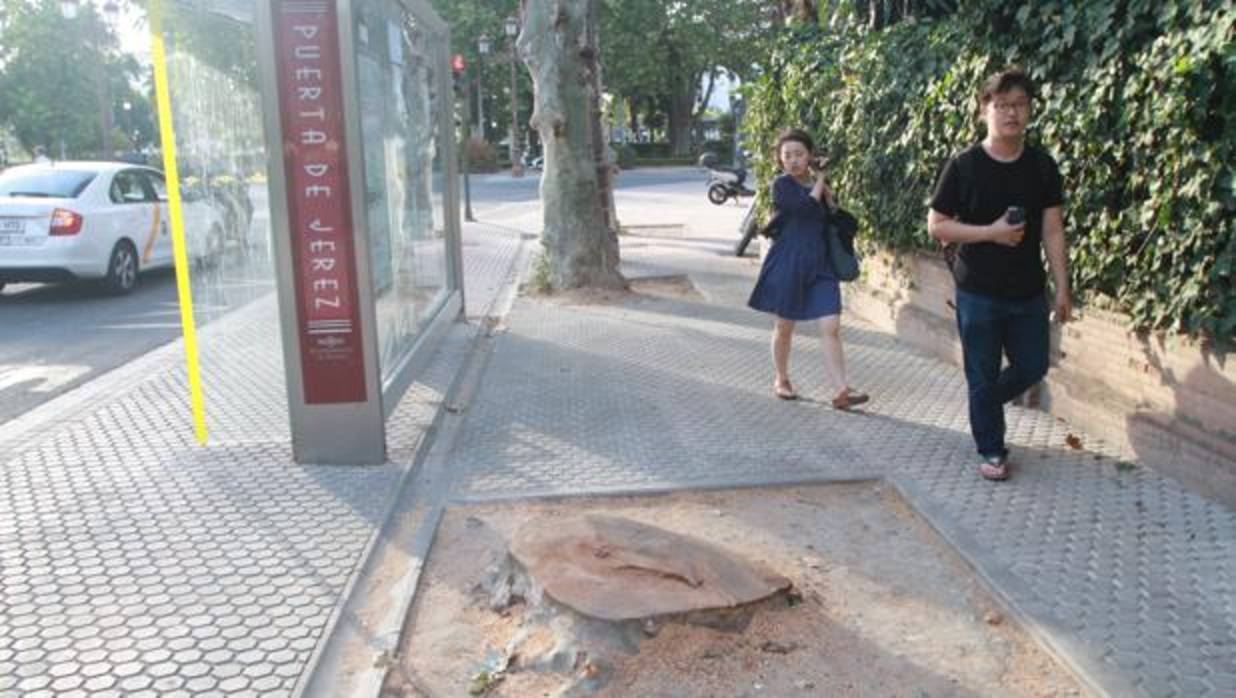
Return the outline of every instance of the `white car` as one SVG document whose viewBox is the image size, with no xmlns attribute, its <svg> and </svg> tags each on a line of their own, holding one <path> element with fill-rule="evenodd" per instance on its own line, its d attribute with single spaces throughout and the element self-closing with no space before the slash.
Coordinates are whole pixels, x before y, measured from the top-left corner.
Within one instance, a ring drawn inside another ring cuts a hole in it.
<svg viewBox="0 0 1236 698">
<path fill-rule="evenodd" d="M 75 161 L 17 166 L 0 173 L 0 289 L 9 282 L 56 282 L 91 279 L 102 280 L 107 289 L 120 295 L 135 288 L 140 271 L 173 265 L 172 241 L 169 232 L 166 188 L 162 172 L 156 169 L 124 163 Z M 214 260 L 222 251 L 224 243 L 223 217 L 207 197 L 194 196 L 192 191 L 186 193 L 183 207 L 187 248 L 194 261 Z"/>
</svg>

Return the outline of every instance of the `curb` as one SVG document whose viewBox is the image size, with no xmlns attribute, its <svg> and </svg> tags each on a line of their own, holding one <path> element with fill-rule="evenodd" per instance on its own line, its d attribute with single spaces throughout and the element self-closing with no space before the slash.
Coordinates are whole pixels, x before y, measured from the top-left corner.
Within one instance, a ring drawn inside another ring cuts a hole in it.
<svg viewBox="0 0 1236 698">
<path fill-rule="evenodd" d="M 1016 599 L 1031 599 L 1036 596 L 1021 579 L 1013 574 L 967 532 L 955 524 L 943 507 L 933 503 L 931 499 L 917 484 L 892 474 L 884 479 L 896 489 L 903 499 L 941 538 L 964 562 L 993 596 L 1008 609 L 1014 621 L 1024 629 L 1039 646 L 1065 666 L 1095 696 L 1129 697 L 1142 695 L 1127 679 L 1099 662 L 1090 660 L 1080 644 L 1064 633 L 1053 632 L 1053 628 L 1065 625 L 1051 613 L 1047 604 L 1029 604 Z"/>
<path fill-rule="evenodd" d="M 395 664 L 404 622 L 414 600 L 417 586 L 443 511 L 451 483 L 447 462 L 466 420 L 466 412 L 487 367 L 501 319 L 509 312 L 530 257 L 528 238 L 522 238 L 503 285 L 467 339 L 462 360 L 405 472 L 392 492 L 383 521 L 362 554 L 344 592 L 344 602 L 335 609 L 320 642 L 293 691 L 294 696 L 333 698 L 337 696 L 379 696 L 388 668 Z M 470 325 L 459 321 L 449 333 L 466 332 Z"/>
<path fill-rule="evenodd" d="M 174 374 L 184 376 L 184 337 L 178 336 L 168 342 L 108 371 L 103 373 L 7 422 L 0 426 L 0 452 L 12 456 L 21 451 L 22 447 L 37 436 L 47 435 L 78 417 L 111 400 L 118 394 L 132 389 L 137 385 L 158 379 L 169 366 Z M 228 318 L 239 317 L 246 313 L 258 312 L 259 304 L 269 297 L 263 295 L 236 309 Z M 227 319 L 221 319 L 199 329 L 203 339 L 211 334 L 224 331 L 214 329 L 227 325 Z M 187 405 L 188 399 L 187 392 L 184 397 Z M 191 430 L 191 423 L 185 427 Z"/>
</svg>

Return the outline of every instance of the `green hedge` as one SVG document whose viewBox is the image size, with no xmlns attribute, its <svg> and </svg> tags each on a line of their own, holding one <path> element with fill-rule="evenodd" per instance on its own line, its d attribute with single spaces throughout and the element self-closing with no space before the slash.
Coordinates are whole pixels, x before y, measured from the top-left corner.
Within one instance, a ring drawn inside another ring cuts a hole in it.
<svg viewBox="0 0 1236 698">
<path fill-rule="evenodd" d="M 672 156 L 672 150 L 669 143 L 655 142 L 645 143 L 633 142 L 627 144 L 635 153 L 638 158 L 666 158 Z"/>
<path fill-rule="evenodd" d="M 1127 312 L 1138 330 L 1168 329 L 1215 338 L 1230 346 L 1236 336 L 1236 47 L 1236 0 L 1047 0 L 1013 3 L 991 0 L 962 0 L 953 15 L 935 21 L 903 21 L 879 32 L 794 29 L 780 37 L 764 77 L 748 88 L 751 105 L 744 126 L 760 150 L 755 169 L 762 183 L 774 174 L 771 143 L 782 127 L 803 124 L 817 137 L 833 162 L 831 180 L 841 199 L 865 222 L 867 239 L 898 251 L 933 246 L 925 231 L 927 204 L 940 168 L 950 155 L 983 136 L 974 98 L 983 77 L 1008 64 L 1022 65 L 1040 87 L 1031 137 L 1056 155 L 1065 177 L 1071 277 L 1080 298 Z"/>
<path fill-rule="evenodd" d="M 611 147 L 616 155 L 619 168 L 625 170 L 633 168 L 636 163 L 637 156 L 634 150 L 629 144 L 621 143 L 611 143 Z"/>
</svg>

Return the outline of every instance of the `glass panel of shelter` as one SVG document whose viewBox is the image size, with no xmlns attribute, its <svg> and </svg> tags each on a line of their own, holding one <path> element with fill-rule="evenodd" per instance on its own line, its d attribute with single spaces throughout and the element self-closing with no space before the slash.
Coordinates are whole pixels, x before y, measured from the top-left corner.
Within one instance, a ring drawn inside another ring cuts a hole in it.
<svg viewBox="0 0 1236 698">
<path fill-rule="evenodd" d="M 389 379 L 448 293 L 442 158 L 442 132 L 439 125 L 440 98 L 438 62 L 445 49 L 445 38 L 426 31 L 398 0 L 359 0 L 355 3 L 357 60 L 366 200 L 383 380 Z"/>
</svg>

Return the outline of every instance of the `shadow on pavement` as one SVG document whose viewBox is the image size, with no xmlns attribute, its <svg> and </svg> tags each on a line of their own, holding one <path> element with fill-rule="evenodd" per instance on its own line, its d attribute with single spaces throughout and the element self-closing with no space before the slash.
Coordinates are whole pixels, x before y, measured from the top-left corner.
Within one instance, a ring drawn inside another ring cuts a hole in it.
<svg viewBox="0 0 1236 698">
<path fill-rule="evenodd" d="M 1012 576 L 1025 591 L 1024 603 L 1050 631 L 1080 639 L 1084 664 L 1134 677 L 1147 656 L 1108 661 L 1113 634 L 1145 632 L 1145 616 L 1128 616 L 1128 602 L 1144 613 L 1143 601 L 1125 589 L 1158 588 L 1177 613 L 1190 618 L 1204 613 L 1193 590 L 1171 575 L 1180 555 L 1196 560 L 1221 559 L 1232 552 L 1230 529 L 1214 523 L 1212 506 L 1150 469 L 1114 459 L 1102 451 L 1070 447 L 1068 426 L 1042 412 L 1010 406 L 1008 421 L 1016 473 L 1008 484 L 982 481 L 971 466 L 973 448 L 965 423 L 964 383 L 958 370 L 881 333 L 849 326 L 845 335 L 849 369 L 875 397 L 865 412 L 840 413 L 804 401 L 786 403 L 769 395 L 768 320 L 758 314 L 729 307 L 636 295 L 613 304 L 575 305 L 537 298 L 520 300 L 508 333 L 500 337 L 451 466 L 460 473 L 455 492 L 466 500 L 660 491 L 687 488 L 808 482 L 859 476 L 904 478 L 923 499 L 913 504 L 934 510 L 933 523 L 969 541 L 967 553 L 992 576 Z M 796 344 L 793 364 L 801 386 L 818 385 L 822 377 L 814 340 Z"/>
</svg>

